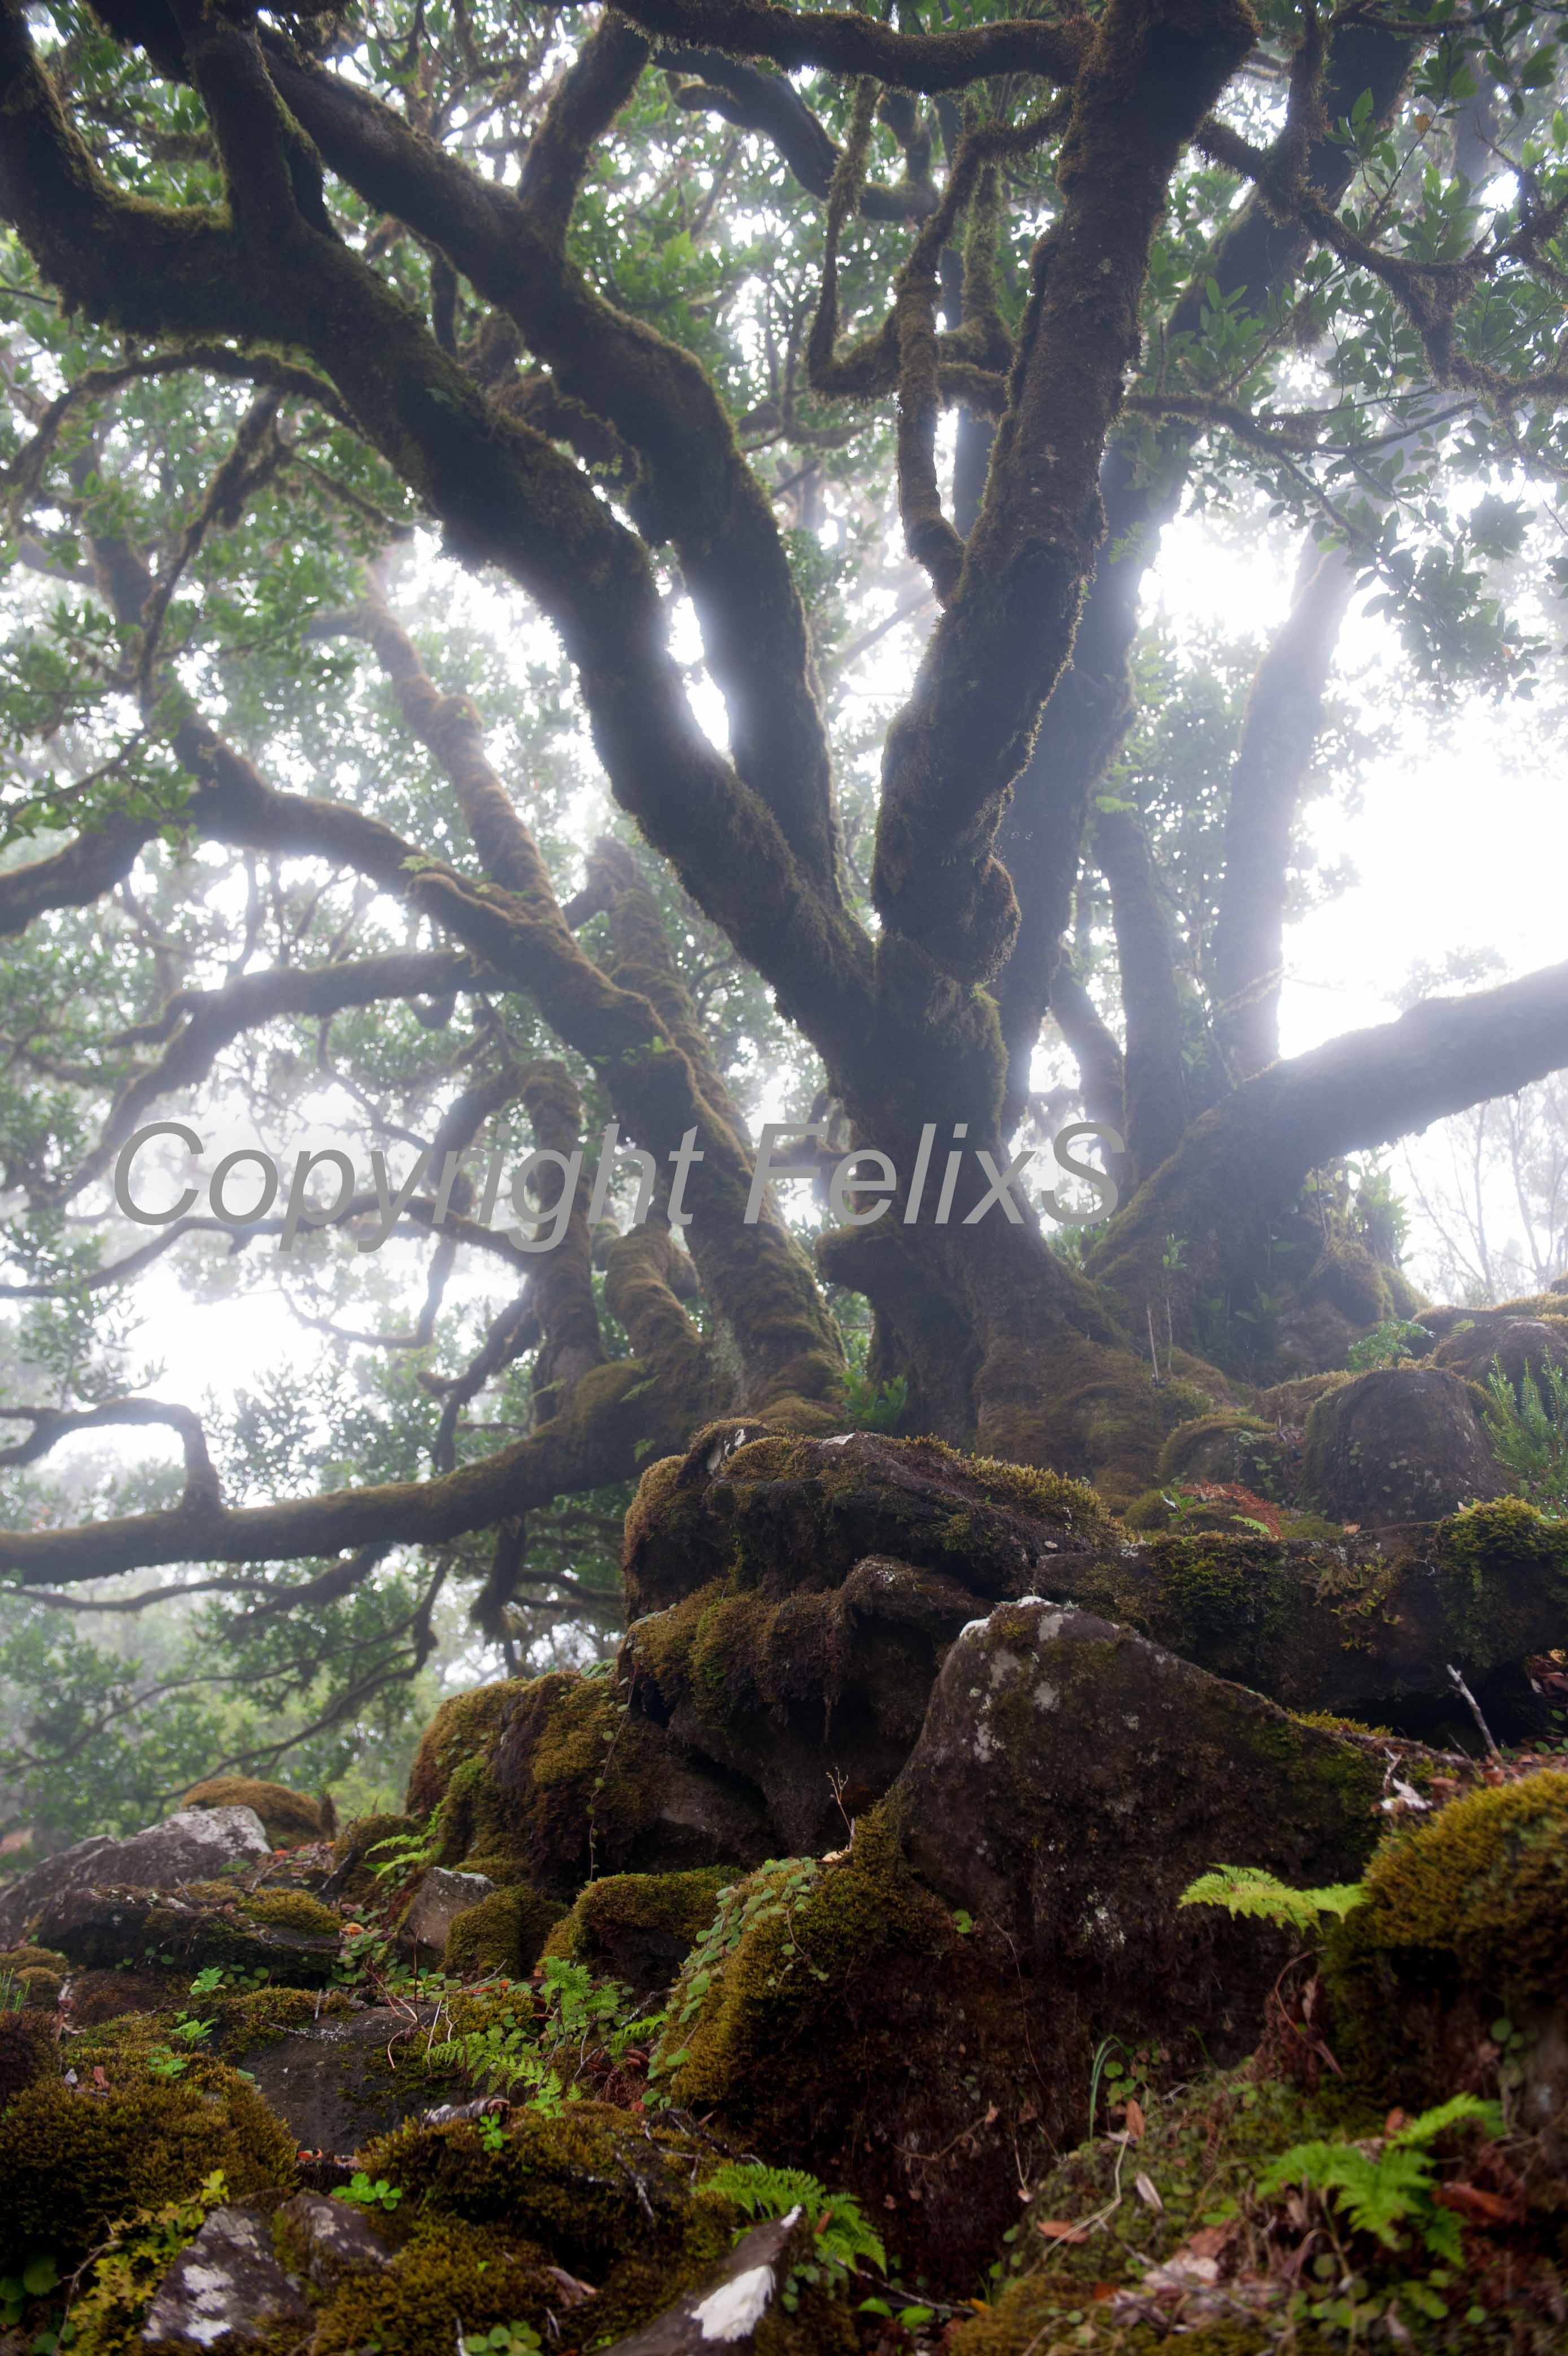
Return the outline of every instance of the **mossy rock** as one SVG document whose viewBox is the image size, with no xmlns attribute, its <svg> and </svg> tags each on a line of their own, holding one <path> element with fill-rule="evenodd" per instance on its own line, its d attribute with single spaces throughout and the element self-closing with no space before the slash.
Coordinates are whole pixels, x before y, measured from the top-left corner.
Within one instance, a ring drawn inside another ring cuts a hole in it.
<svg viewBox="0 0 1568 2356">
<path fill-rule="evenodd" d="M 1544 1770 L 1455 1800 L 1429 1821 L 1389 1837 L 1366 1870 L 1364 1902 L 1334 1929 L 1326 1949 L 1325 1976 L 1333 2002 L 1337 2051 L 1362 2080 L 1391 2099 L 1422 2104 L 1482 2069 L 1491 2022 L 1504 2017 L 1542 2038 L 1568 1994 L 1568 1772 Z M 1552 2115 L 1530 2118 L 1531 2128 L 1564 2134 L 1558 2090 Z M 1529 2055 L 1515 2056 L 1530 2077 Z"/>
<path fill-rule="evenodd" d="M 286 1984 L 314 1987 L 327 1982 L 338 1957 L 339 1923 L 332 1916 L 330 1933 L 246 1921 L 236 1906 L 193 1905 L 176 1893 L 155 1893 L 135 1890 L 69 1890 L 45 1906 L 39 1919 L 39 1933 L 66 1954 L 75 1966 L 108 1969 L 140 1959 L 160 1969 L 242 1968 Z"/>
<path fill-rule="evenodd" d="M 586 1964 L 596 1976 L 613 1978 L 644 1994 L 669 1988 L 689 1954 L 712 1922 L 721 1892 L 735 1878 L 728 1869 L 715 1868 L 674 1874 L 609 1876 L 588 1883 L 569 1912 L 553 1928 L 543 1952 Z"/>
<path fill-rule="evenodd" d="M 82 2257 L 114 2218 L 192 2195 L 213 2169 L 222 2170 L 231 2198 L 239 2201 L 294 2183 L 295 2147 L 288 2133 L 246 2081 L 220 2062 L 198 2056 L 177 2081 L 158 2080 L 124 2048 L 112 2052 L 107 2092 L 93 2087 L 91 2048 L 73 2057 L 80 2083 L 69 2087 L 56 2073 L 34 2080 L 0 2114 L 0 2228 L 9 2262 L 46 2248 L 63 2265 Z"/>
<path fill-rule="evenodd" d="M 775 1603 L 794 1592 L 831 1590 L 867 1556 L 884 1556 L 952 1575 L 982 1595 L 1015 1592 L 1046 1557 L 1065 1545 L 1081 1548 L 1113 1535 L 1101 1501 L 1084 1484 L 1031 1466 L 966 1455 L 933 1439 L 900 1440 L 862 1431 L 825 1440 L 777 1431 L 750 1420 L 707 1428 L 682 1460 L 666 1460 L 646 1473 L 627 1518 L 623 1565 L 630 1618 L 664 1610 L 718 1578 Z"/>
<path fill-rule="evenodd" d="M 69 1966 L 69 1959 L 58 1951 L 31 1945 L 22 1945 L 0 1953 L 0 1990 L 8 1984 L 25 2008 L 43 2009 L 57 2008 Z"/>
<path fill-rule="evenodd" d="M 431 2126 L 413 2122 L 369 2144 L 358 2158 L 368 2173 L 403 2187 L 409 2212 L 505 2226 L 547 2250 L 554 2262 L 592 2281 L 599 2281 L 618 2259 L 636 2250 L 655 2257 L 675 2253 L 688 2243 L 694 2216 L 690 2183 L 693 2150 L 682 2137 L 660 2134 L 608 2104 L 584 2100 L 550 2117 L 530 2108 L 512 2112 L 502 2147 L 489 2151 L 470 2120 Z M 703 2259 L 724 2254 L 730 2237 L 716 2218 L 701 2237 Z"/>
<path fill-rule="evenodd" d="M 447 1932 L 443 1962 L 447 1973 L 466 1976 L 476 1975 L 523 1979 L 531 1972 L 564 1911 L 560 1901 L 538 1892 L 523 1880 L 499 1889 L 456 1917 Z"/>
<path fill-rule="evenodd" d="M 1168 1485 L 1178 1481 L 1212 1482 L 1243 1486 L 1256 1494 L 1277 1503 L 1287 1502 L 1286 1451 L 1275 1430 L 1257 1418 L 1238 1413 L 1213 1413 L 1177 1425 L 1162 1448 L 1156 1470 L 1158 1483 Z"/>
<path fill-rule="evenodd" d="M 206 1779 L 188 1791 L 178 1804 L 182 1807 L 209 1808 L 240 1806 L 250 1807 L 259 1816 L 274 1847 L 282 1847 L 317 1842 L 328 1836 L 333 1826 L 324 1816 L 321 1804 L 276 1783 L 238 1775 L 226 1775 Z"/>
<path fill-rule="evenodd" d="M 1005 1941 L 984 1924 L 966 1924 L 909 1870 L 886 1807 L 858 1819 L 849 1848 L 836 1858 L 777 1859 L 736 1883 L 675 1982 L 650 2074 L 676 2103 L 741 2149 L 807 2169 L 854 2194 L 892 2250 L 916 2260 L 929 2283 L 962 2297 L 1016 2213 L 1018 2170 L 1040 2166 L 1082 2101 L 1090 2055 L 1070 2016 L 1031 2024 L 1026 1979 Z"/>
<path fill-rule="evenodd" d="M 448 2215 L 421 2222 L 386 2271 L 357 2275 L 332 2296 L 311 2342 L 312 2356 L 355 2356 L 368 2346 L 385 2351 L 385 2356 L 418 2356 L 456 2347 L 463 2335 L 482 2336 L 492 2325 L 526 2321 L 544 2339 L 563 2301 L 543 2249 L 510 2230 L 488 2230 Z"/>
<path fill-rule="evenodd" d="M 268 1926 L 285 1928 L 331 1938 L 339 1937 L 342 1928 L 341 1919 L 332 1909 L 306 1891 L 295 1890 L 263 1890 L 239 1899 L 239 1911 L 247 1921 Z"/>
<path fill-rule="evenodd" d="M 1466 1740 L 1446 1665 L 1461 1663 L 1500 1740 L 1539 1734 L 1538 1713 L 1520 1664 L 1560 1642 L 1568 1622 L 1568 1525 L 1552 1524 L 1520 1500 L 1504 1498 L 1476 1505 L 1434 1526 L 1362 1534 L 1336 1530 L 1336 1543 L 1283 1536 L 1167 1533 L 1090 1558 L 1058 1557 L 1048 1590 L 1148 1637 L 1175 1654 L 1297 1710 L 1326 1709 L 1365 1717 L 1419 1740 Z"/>
<path fill-rule="evenodd" d="M 1369 1528 L 1441 1519 L 1474 1500 L 1496 1497 L 1509 1486 L 1489 1446 L 1467 1384 L 1440 1367 L 1423 1365 L 1369 1372 L 1323 1396 L 1311 1409 L 1306 1424 L 1301 1475 L 1301 1500 L 1331 1519 Z"/>
<path fill-rule="evenodd" d="M 418 1821 L 428 1817 L 446 1797 L 454 1775 L 464 1763 L 481 1759 L 490 1748 L 510 1703 L 524 1690 L 527 1681 L 512 1680 L 480 1687 L 450 1697 L 439 1707 L 419 1746 L 410 1775 L 405 1804 L 409 1816 Z"/>
</svg>

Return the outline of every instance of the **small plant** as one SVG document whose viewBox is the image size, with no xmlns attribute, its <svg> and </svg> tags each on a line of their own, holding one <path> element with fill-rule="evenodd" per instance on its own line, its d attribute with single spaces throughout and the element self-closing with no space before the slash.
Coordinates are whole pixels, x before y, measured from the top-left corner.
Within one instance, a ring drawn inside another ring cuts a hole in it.
<svg viewBox="0 0 1568 2356">
<path fill-rule="evenodd" d="M 226 1976 L 225 1967 L 219 1965 L 209 1965 L 199 1971 L 189 1985 L 188 1995 L 198 1997 L 217 1994 L 223 1987 Z"/>
<path fill-rule="evenodd" d="M 357 2170 L 347 2187 L 335 2188 L 330 2197 L 369 2208 L 379 2207 L 389 2212 L 394 2210 L 404 2197 L 403 2189 L 394 2187 L 384 2178 L 372 2180 L 364 2170 Z"/>
<path fill-rule="evenodd" d="M 28 2257 L 18 2275 L 0 2277 L 0 2327 L 10 2329 L 19 2323 L 27 2300 L 46 2296 L 57 2286 L 60 2278 L 57 2264 L 52 2254 L 39 2254 Z"/>
<path fill-rule="evenodd" d="M 863 2259 L 869 2259 L 884 2276 L 887 2267 L 885 2249 L 851 2196 L 830 2192 L 815 2177 L 800 2169 L 771 2168 L 759 2163 L 726 2163 L 706 2180 L 706 2189 L 730 2201 L 752 2219 L 780 2219 L 798 2210 L 802 2212 L 811 2235 L 811 2257 L 794 2265 L 781 2293 L 782 2305 L 791 2309 L 798 2304 L 799 2286 L 820 2286 L 835 2295 L 844 2289 Z"/>
<path fill-rule="evenodd" d="M 869 1376 L 851 1371 L 843 1379 L 844 1409 L 852 1423 L 858 1428 L 881 1431 L 893 1431 L 908 1404 L 908 1386 L 907 1378 L 900 1374 L 881 1384 L 874 1383 Z"/>
<path fill-rule="evenodd" d="M 141 2321 L 170 2265 L 201 2226 L 209 2213 L 227 2201 L 228 2190 L 223 2171 L 212 2171 L 193 2195 L 153 2210 L 141 2211 L 115 2225 L 108 2246 L 98 2257 L 86 2289 L 72 2297 L 54 2344 L 94 2349 L 138 2344 Z"/>
<path fill-rule="evenodd" d="M 1346 1361 L 1348 1368 L 1358 1373 L 1393 1366 L 1414 1355 L 1416 1343 L 1432 1339 L 1427 1329 L 1415 1321 L 1385 1319 L 1348 1350 Z"/>
<path fill-rule="evenodd" d="M 148 2051 L 147 2067 L 152 2075 L 161 2080 L 177 2080 L 191 2066 L 192 2056 L 188 2053 L 177 2053 L 168 2047 L 156 2047 Z"/>
<path fill-rule="evenodd" d="M 1552 1519 L 1568 1515 L 1568 1371 L 1551 1359 L 1542 1364 L 1540 1377 L 1528 1366 L 1523 1370 L 1517 1397 L 1512 1384 L 1495 1357 L 1487 1383 L 1489 1403 L 1484 1410 L 1484 1421 L 1493 1453 L 1517 1480 L 1520 1494 Z"/>
<path fill-rule="evenodd" d="M 533 2356 L 542 2345 L 539 2332 L 528 2321 L 494 2324 L 485 2332 L 463 2335 L 460 2342 L 462 2356 Z"/>
<path fill-rule="evenodd" d="M 1429 2147 L 1455 2126 L 1473 2123 L 1494 2137 L 1503 2131 L 1499 2106 L 1463 2093 L 1395 2128 L 1384 2136 L 1358 2143 L 1317 2141 L 1294 2146 L 1261 2172 L 1257 2190 L 1267 2199 L 1294 2185 L 1316 2192 L 1345 2213 L 1353 2230 L 1369 2234 L 1386 2247 L 1397 2250 L 1404 2234 L 1413 2233 L 1432 2257 L 1453 2264 L 1463 2258 L 1460 2217 L 1434 2201 L 1434 2161 Z"/>
<path fill-rule="evenodd" d="M 392 1836 L 373 1845 L 366 1854 L 366 1861 L 379 1858 L 383 1861 L 371 1866 L 371 1872 L 378 1880 L 399 1877 L 434 1863 L 438 1844 L 444 1802 L 437 1806 L 425 1826 L 416 1833 Z"/>
<path fill-rule="evenodd" d="M 1193 1881 L 1181 1895 L 1180 1905 L 1221 1905 L 1233 1916 L 1261 1919 L 1312 1935 L 1321 1930 L 1326 1917 L 1344 1917 L 1361 1902 L 1364 1895 L 1362 1884 L 1331 1885 L 1304 1890 L 1292 1889 L 1263 1869 L 1219 1865 Z"/>
<path fill-rule="evenodd" d="M 507 2141 L 505 2126 L 499 2116 L 493 2113 L 488 2113 L 481 2115 L 477 2122 L 482 2144 L 487 2153 L 496 2154 L 505 2147 Z"/>
</svg>

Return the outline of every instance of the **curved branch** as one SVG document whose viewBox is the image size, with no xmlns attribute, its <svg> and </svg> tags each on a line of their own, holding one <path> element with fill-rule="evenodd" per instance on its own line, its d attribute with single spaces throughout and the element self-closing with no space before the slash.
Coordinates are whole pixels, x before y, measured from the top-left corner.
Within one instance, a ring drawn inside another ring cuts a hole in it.
<svg viewBox="0 0 1568 2356">
<path fill-rule="evenodd" d="M 1201 1247 L 1213 1262 L 1243 1269 L 1266 1238 L 1268 1222 L 1290 1207 L 1309 1172 L 1348 1153 L 1384 1145 L 1482 1100 L 1505 1096 L 1568 1066 L 1568 963 L 1466 998 L 1426 1000 L 1392 1023 L 1352 1033 L 1258 1074 L 1193 1123 L 1175 1151 L 1102 1233 L 1085 1267 L 1124 1303 L 1136 1304 L 1159 1291 L 1161 1251 L 1172 1235 Z"/>
</svg>

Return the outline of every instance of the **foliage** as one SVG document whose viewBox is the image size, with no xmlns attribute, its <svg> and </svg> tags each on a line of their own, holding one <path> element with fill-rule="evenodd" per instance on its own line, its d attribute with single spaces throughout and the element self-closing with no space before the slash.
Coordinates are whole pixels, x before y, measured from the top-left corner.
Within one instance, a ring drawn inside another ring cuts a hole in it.
<svg viewBox="0 0 1568 2356">
<path fill-rule="evenodd" d="M 1521 1494 L 1549 1518 L 1559 1519 L 1568 1513 L 1568 1369 L 1548 1358 L 1538 1372 L 1527 1365 L 1521 1371 L 1518 1390 L 1495 1359 L 1487 1379 L 1488 1400 L 1482 1416 L 1494 1455 L 1516 1478 Z"/>
<path fill-rule="evenodd" d="M 1395 1365 L 1416 1354 L 1414 1344 L 1430 1337 L 1426 1329 L 1414 1321 L 1395 1319 L 1382 1321 L 1348 1349 L 1345 1363 L 1351 1371 L 1362 1372 Z"/>
<path fill-rule="evenodd" d="M 896 1430 L 908 1400 L 908 1381 L 902 1374 L 879 1384 L 852 1369 L 844 1382 L 844 1403 L 849 1420 L 858 1428 L 874 1430 L 889 1431 Z"/>
<path fill-rule="evenodd" d="M 1233 1916 L 1264 1920 L 1282 1927 L 1310 1933 L 1319 1931 L 1328 1918 L 1343 1918 L 1364 1901 L 1362 1884 L 1330 1885 L 1299 1890 L 1283 1883 L 1264 1869 L 1219 1865 L 1189 1884 L 1177 1901 L 1182 1905 L 1221 1905 Z"/>
<path fill-rule="evenodd" d="M 106 2249 L 98 2254 L 84 2290 L 71 2298 L 67 2327 L 77 2343 L 89 2347 L 113 2342 L 118 2334 L 134 2332 L 170 2263 L 198 2232 L 211 2211 L 223 2205 L 230 2194 L 222 2171 L 209 2173 L 195 2194 L 134 2215 L 113 2228 Z"/>
<path fill-rule="evenodd" d="M 355 2171 L 349 2185 L 333 2189 L 332 2198 L 368 2208 L 379 2208 L 388 2211 L 394 2211 L 403 2198 L 403 2189 L 392 2186 L 385 2178 L 372 2179 L 363 2169 Z"/>
<path fill-rule="evenodd" d="M 1361 2143 L 1317 2141 L 1294 2146 L 1262 2171 L 1257 2190 L 1265 2199 L 1296 2184 L 1329 2199 L 1347 2214 L 1353 2230 L 1371 2235 L 1388 2248 L 1398 2248 L 1403 2234 L 1413 2233 L 1433 2258 L 1456 2263 L 1462 2256 L 1461 2220 L 1455 2212 L 1434 2202 L 1436 2160 L 1430 2147 L 1456 2127 L 1473 2124 L 1494 2137 L 1503 2131 L 1499 2107 L 1463 2093 L 1392 2128 L 1385 2136 Z"/>
<path fill-rule="evenodd" d="M 592 2066 L 620 2063 L 631 2049 L 650 2042 L 662 2027 L 664 2016 L 640 2014 L 628 1989 L 613 1980 L 596 1980 L 586 1965 L 557 1954 L 545 1957 L 539 1974 L 539 2014 L 523 2016 L 511 2002 L 482 2025 L 468 2027 L 431 2046 L 426 2059 L 433 2070 L 456 2069 L 474 2085 L 510 2094 L 547 2117 L 558 2115 L 564 2103 L 580 2099 L 582 2076 Z"/>
<path fill-rule="evenodd" d="M 797 2304 L 800 2285 L 820 2286 L 832 2294 L 843 2291 L 864 2258 L 885 2274 L 887 2263 L 883 2244 L 866 2222 L 854 2199 L 842 2193 L 830 2193 L 815 2177 L 801 2169 L 769 2167 L 757 2161 L 723 2164 L 706 2181 L 708 2190 L 732 2201 L 752 2219 L 782 2219 L 799 2211 L 811 2233 L 811 2258 L 791 2264 L 790 2278 L 781 2296 L 787 2308 Z"/>
</svg>

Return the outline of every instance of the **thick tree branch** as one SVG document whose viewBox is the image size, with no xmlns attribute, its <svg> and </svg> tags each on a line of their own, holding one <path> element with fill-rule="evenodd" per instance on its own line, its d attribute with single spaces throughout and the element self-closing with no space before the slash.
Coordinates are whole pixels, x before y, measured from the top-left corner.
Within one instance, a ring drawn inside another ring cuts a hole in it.
<svg viewBox="0 0 1568 2356">
<path fill-rule="evenodd" d="M 1007 793 L 1028 755 L 1041 708 L 1069 656 L 1083 593 L 1105 525 L 1098 482 L 1106 438 L 1138 348 L 1138 306 L 1151 244 L 1180 150 L 1255 37 L 1256 27 L 1238 0 L 1218 0 L 1196 12 L 1157 0 L 1112 0 L 1075 80 L 1071 119 L 1057 169 L 1063 210 L 1036 250 L 1030 298 L 985 491 L 954 596 L 933 636 L 912 695 L 888 733 L 872 892 L 886 926 L 915 938 L 943 969 L 964 980 L 988 980 L 1005 959 L 1017 924 L 1012 884 L 991 848 Z"/>
</svg>

